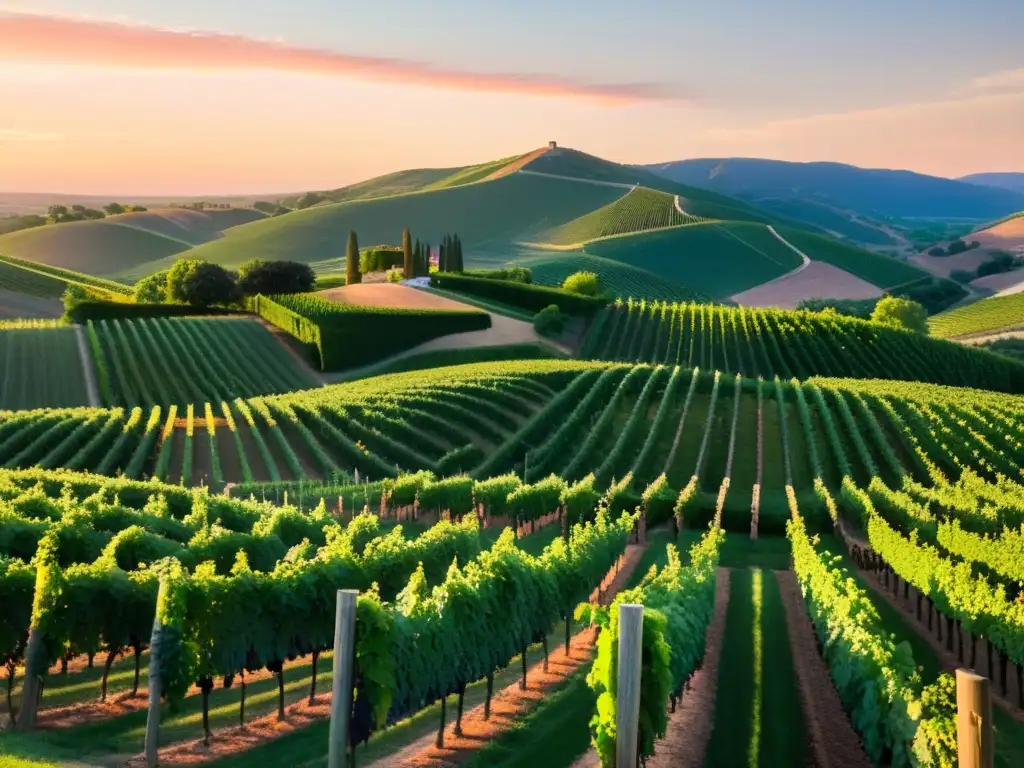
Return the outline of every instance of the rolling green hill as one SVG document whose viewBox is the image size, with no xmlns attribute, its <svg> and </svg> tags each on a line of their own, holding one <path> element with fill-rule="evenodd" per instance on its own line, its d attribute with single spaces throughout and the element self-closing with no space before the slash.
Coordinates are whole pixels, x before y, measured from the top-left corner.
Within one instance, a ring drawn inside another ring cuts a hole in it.
<svg viewBox="0 0 1024 768">
<path fill-rule="evenodd" d="M 674 196 L 663 192 L 642 187 L 637 187 L 618 200 L 604 207 L 589 213 L 571 222 L 543 233 L 538 238 L 541 242 L 556 245 L 576 245 L 604 237 L 694 223 L 700 219 L 682 213 L 676 208 Z"/>
<path fill-rule="evenodd" d="M 674 301 L 699 300 L 702 295 L 685 286 L 654 273 L 616 260 L 604 258 L 577 251 L 565 252 L 555 252 L 520 260 L 515 263 L 531 269 L 534 282 L 545 285 L 559 286 L 570 275 L 578 271 L 590 271 L 598 275 L 605 290 L 616 297 L 643 297 L 660 300 Z"/>
<path fill-rule="evenodd" d="M 706 190 L 678 183 L 643 169 L 619 164 L 572 149 L 559 148 L 545 153 L 525 165 L 523 170 L 528 172 L 543 173 L 631 186 L 637 185 L 681 196 L 683 210 L 698 217 L 728 220 L 757 221 L 772 223 L 780 220 L 737 199 Z"/>
<path fill-rule="evenodd" d="M 706 222 L 653 232 L 594 241 L 583 246 L 586 253 L 618 261 L 653 272 L 708 296 L 724 298 L 780 276 L 800 266 L 801 258 L 773 237 L 765 225 L 747 222 Z"/>
<path fill-rule="evenodd" d="M 180 254 L 194 246 L 220 237 L 223 230 L 267 218 L 263 214 L 251 209 L 238 209 L 203 211 L 180 209 L 161 209 L 145 212 L 124 214 L 103 219 L 42 226 L 10 233 L 0 236 L 0 254 L 102 277 L 115 277 L 132 280 L 156 270 L 149 267 L 150 263 Z"/>
<path fill-rule="evenodd" d="M 790 227 L 780 227 L 776 230 L 791 243 L 813 260 L 827 262 L 884 289 L 892 288 L 930 277 L 928 273 L 911 264 L 892 258 L 876 254 L 858 247 L 821 235 Z"/>
<path fill-rule="evenodd" d="M 287 259 L 310 263 L 342 256 L 349 230 L 356 230 L 362 242 L 399 244 L 403 227 L 408 226 L 415 237 L 437 244 L 446 233 L 458 232 L 473 266 L 483 263 L 502 263 L 508 259 L 508 247 L 516 241 L 532 239 L 537 233 L 566 223 L 622 197 L 624 189 L 521 174 L 511 174 L 492 181 L 381 198 L 318 206 L 228 230 L 222 238 L 190 250 L 187 256 L 233 267 L 251 258 Z"/>
</svg>

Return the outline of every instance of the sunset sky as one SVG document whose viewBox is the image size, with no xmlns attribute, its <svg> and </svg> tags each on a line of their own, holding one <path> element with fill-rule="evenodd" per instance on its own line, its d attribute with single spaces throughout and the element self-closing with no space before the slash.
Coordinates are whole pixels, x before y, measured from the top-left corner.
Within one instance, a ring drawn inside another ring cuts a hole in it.
<svg viewBox="0 0 1024 768">
<path fill-rule="evenodd" d="M 721 0 L 715 3 L 657 0 L 468 1 L 352 0 L 0 0 L 0 191 L 186 195 L 272 192 L 332 188 L 403 168 L 459 166 L 528 151 L 551 140 L 621 162 L 645 163 L 706 156 L 749 156 L 801 161 L 828 160 L 954 176 L 983 171 L 1024 171 L 1024 3 L 1019 0 L 774 0 Z"/>
</svg>

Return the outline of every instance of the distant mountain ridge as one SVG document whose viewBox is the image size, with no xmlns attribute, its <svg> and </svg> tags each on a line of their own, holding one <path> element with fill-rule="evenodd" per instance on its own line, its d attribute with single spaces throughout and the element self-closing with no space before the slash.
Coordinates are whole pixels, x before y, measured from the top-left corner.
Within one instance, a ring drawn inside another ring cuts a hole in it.
<svg viewBox="0 0 1024 768">
<path fill-rule="evenodd" d="M 868 169 L 832 162 L 799 163 L 753 158 L 702 158 L 641 166 L 675 181 L 756 202 L 763 200 L 802 201 L 852 211 L 864 216 L 880 219 L 896 218 L 905 219 L 921 218 L 994 220 L 1024 208 L 1024 191 L 992 187 L 900 170 Z"/>
<path fill-rule="evenodd" d="M 981 173 L 968 175 L 960 178 L 959 181 L 975 185 L 1005 189 L 1024 194 L 1024 173 L 1018 172 L 997 172 L 993 173 Z"/>
</svg>

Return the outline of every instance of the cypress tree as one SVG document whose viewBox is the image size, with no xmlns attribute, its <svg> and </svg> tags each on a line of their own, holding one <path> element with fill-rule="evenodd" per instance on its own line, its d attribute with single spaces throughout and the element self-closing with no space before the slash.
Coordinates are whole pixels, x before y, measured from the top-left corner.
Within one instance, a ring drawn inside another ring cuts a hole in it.
<svg viewBox="0 0 1024 768">
<path fill-rule="evenodd" d="M 402 239 L 402 244 L 404 259 L 403 269 L 405 279 L 411 279 L 413 270 L 413 251 L 411 233 L 407 227 L 403 230 Z"/>
<path fill-rule="evenodd" d="M 457 234 L 454 238 L 455 264 L 455 271 L 460 273 L 464 271 L 464 267 L 461 241 Z"/>
<path fill-rule="evenodd" d="M 347 257 L 346 284 L 351 285 L 361 283 L 361 276 L 359 260 L 359 250 L 356 233 L 350 230 L 347 249 Z"/>
<path fill-rule="evenodd" d="M 425 277 L 429 276 L 430 252 L 430 244 L 425 242 L 422 254 L 420 267 L 421 269 L 420 276 Z"/>
<path fill-rule="evenodd" d="M 448 237 L 446 236 L 439 247 L 439 253 L 438 268 L 439 272 L 447 272 L 447 260 L 449 251 L 448 248 Z"/>
</svg>

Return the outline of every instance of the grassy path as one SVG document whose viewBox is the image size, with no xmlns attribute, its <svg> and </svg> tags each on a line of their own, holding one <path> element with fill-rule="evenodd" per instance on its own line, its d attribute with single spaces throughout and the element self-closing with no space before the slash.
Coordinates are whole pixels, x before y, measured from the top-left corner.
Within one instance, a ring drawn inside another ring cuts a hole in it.
<svg viewBox="0 0 1024 768">
<path fill-rule="evenodd" d="M 730 594 L 713 717 L 714 725 L 704 764 L 708 766 L 778 766 L 802 765 L 805 759 L 804 724 L 778 583 L 772 575 L 756 568 L 747 570 L 734 570 L 731 574 Z"/>
</svg>

